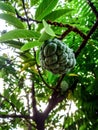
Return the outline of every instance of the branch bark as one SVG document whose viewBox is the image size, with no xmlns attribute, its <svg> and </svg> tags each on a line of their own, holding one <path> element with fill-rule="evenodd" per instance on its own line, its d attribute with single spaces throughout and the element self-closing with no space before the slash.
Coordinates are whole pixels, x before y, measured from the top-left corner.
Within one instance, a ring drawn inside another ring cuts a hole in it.
<svg viewBox="0 0 98 130">
<path fill-rule="evenodd" d="M 53 91 L 51 98 L 49 99 L 48 104 L 44 112 L 43 113 L 45 117 L 46 118 L 47 118 L 49 114 L 57 105 L 57 104 L 61 102 L 65 99 L 66 99 L 66 98 L 68 95 L 69 90 L 71 90 L 73 92 L 75 89 L 77 85 L 78 81 L 78 79 L 76 79 L 72 85 L 73 86 L 69 87 L 63 95 L 61 95 L 60 90 L 59 88 L 59 91 L 55 91 L 54 89 L 54 93 Z"/>
<path fill-rule="evenodd" d="M 0 118 L 18 118 L 29 119 L 33 119 L 33 116 L 25 115 L 20 115 L 12 114 L 8 115 L 0 114 Z"/>
<path fill-rule="evenodd" d="M 44 126 L 45 122 L 44 114 L 38 111 L 37 106 L 37 102 L 35 96 L 34 82 L 32 80 L 32 89 L 31 87 L 32 94 L 31 99 L 32 97 L 32 104 L 33 112 L 32 110 L 33 114 L 33 120 L 35 121 L 37 130 L 44 130 Z"/>
<path fill-rule="evenodd" d="M 94 33 L 98 26 L 98 20 L 96 20 L 95 24 L 94 24 L 88 33 L 86 37 L 83 41 L 81 45 L 79 47 L 75 53 L 75 57 L 77 58 L 77 57 L 85 46 L 86 46 L 87 43 L 92 34 Z"/>
<path fill-rule="evenodd" d="M 92 0 L 87 0 L 88 3 L 94 13 L 96 17 L 97 19 L 98 17 L 98 12 L 96 8 L 92 2 L 90 1 Z"/>
<path fill-rule="evenodd" d="M 59 37 L 61 38 L 57 38 L 61 40 L 71 32 L 71 29 L 67 29 L 67 30 L 63 32 L 63 34 Z"/>
<path fill-rule="evenodd" d="M 44 112 L 43 111 L 45 118 L 47 118 L 49 114 L 56 106 L 56 105 L 62 101 L 64 101 L 62 100 L 66 97 L 65 96 L 61 96 L 59 92 L 55 91 L 54 91 L 50 99 L 49 98 L 48 104 Z"/>
<path fill-rule="evenodd" d="M 72 26 L 68 24 L 59 23 L 57 22 L 53 22 L 48 20 L 47 22 L 48 24 L 60 27 L 64 27 L 71 31 L 72 31 L 78 34 L 84 39 L 86 38 L 86 35 L 76 27 Z M 69 32 L 68 31 L 68 33 L 69 33 Z M 64 34 L 63 33 L 63 35 L 64 35 Z"/>
<path fill-rule="evenodd" d="M 60 27 L 64 27 L 68 29 L 67 31 L 63 33 L 61 38 L 61 40 L 63 36 L 63 39 L 66 35 L 67 34 L 71 32 L 72 31 L 78 34 L 84 39 L 86 36 L 85 34 L 76 27 L 74 27 L 70 25 L 56 22 L 53 22 L 48 20 L 47 22 L 48 24 Z M 19 15 L 17 9 L 15 9 L 17 17 L 22 21 L 29 23 L 27 22 L 29 21 L 36 22 L 38 24 L 43 22 L 41 21 L 40 21 L 30 18 L 26 17 L 28 18 L 23 18 L 23 17 Z M 64 37 L 64 35 L 65 35 L 65 36 Z"/>
<path fill-rule="evenodd" d="M 25 15 L 27 19 L 27 22 L 26 20 L 28 27 L 28 29 L 31 30 L 31 27 L 29 23 L 29 19 L 28 14 L 26 9 L 24 0 L 22 0 L 23 7 L 25 14 Z"/>
<path fill-rule="evenodd" d="M 32 105 L 33 111 L 32 110 L 34 117 L 35 119 L 35 115 L 36 116 L 38 112 L 36 104 L 37 104 L 36 101 L 35 94 L 34 85 L 34 81 L 32 81 L 32 85 L 31 92 L 32 93 L 31 97 L 32 101 Z"/>
</svg>

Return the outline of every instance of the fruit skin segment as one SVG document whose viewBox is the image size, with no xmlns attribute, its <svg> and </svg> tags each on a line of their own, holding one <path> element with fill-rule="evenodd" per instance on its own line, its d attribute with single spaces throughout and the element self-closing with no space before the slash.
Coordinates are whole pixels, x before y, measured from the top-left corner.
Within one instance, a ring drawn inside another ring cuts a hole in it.
<svg viewBox="0 0 98 130">
<path fill-rule="evenodd" d="M 76 62 L 75 56 L 72 49 L 69 48 L 68 45 L 67 45 L 63 42 L 60 40 L 56 38 L 54 39 L 50 39 L 45 41 L 41 47 L 40 50 L 40 59 L 41 65 L 43 69 L 48 69 L 46 70 L 50 71 L 55 74 L 63 74 L 68 72 L 75 66 Z"/>
</svg>

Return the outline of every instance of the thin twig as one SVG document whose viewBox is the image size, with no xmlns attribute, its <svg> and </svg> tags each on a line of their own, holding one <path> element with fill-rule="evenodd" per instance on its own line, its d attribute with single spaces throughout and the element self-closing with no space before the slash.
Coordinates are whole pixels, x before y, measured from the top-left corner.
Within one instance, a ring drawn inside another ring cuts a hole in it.
<svg viewBox="0 0 98 130">
<path fill-rule="evenodd" d="M 24 0 L 22 0 L 23 7 L 25 14 L 25 15 L 27 19 L 27 24 L 30 31 L 31 29 L 31 27 L 29 23 L 29 19 L 26 9 Z"/>
<path fill-rule="evenodd" d="M 27 18 L 25 18 L 19 15 L 18 11 L 17 10 L 16 8 L 15 10 L 16 14 L 17 18 L 18 18 L 23 22 L 27 22 L 27 19 Z M 28 19 L 30 22 L 41 23 L 43 22 L 41 21 L 35 20 L 31 18 L 28 18 Z"/>
<path fill-rule="evenodd" d="M 0 94 L 0 97 L 5 99 L 3 100 L 7 102 L 12 106 L 12 107 L 16 114 L 16 109 L 14 108 L 16 108 L 14 104 L 11 102 L 4 96 Z"/>
<path fill-rule="evenodd" d="M 90 1 L 92 0 L 87 0 L 88 3 L 92 10 L 96 16 L 97 20 L 98 18 L 98 12 L 96 8 L 92 2 Z"/>
<path fill-rule="evenodd" d="M 61 38 L 57 38 L 61 40 L 71 32 L 70 28 L 69 30 L 68 28 L 67 30 L 63 32 L 63 34 L 59 37 Z"/>
<path fill-rule="evenodd" d="M 42 76 L 41 72 L 39 68 L 39 66 L 36 61 L 36 64 L 39 75 L 41 78 L 43 82 L 46 86 L 47 87 L 53 90 L 54 88 L 48 85 L 50 84 L 47 83 L 46 82 Z M 36 52 L 34 48 L 33 47 L 34 54 L 35 60 L 36 58 Z"/>
<path fill-rule="evenodd" d="M 32 119 L 34 118 L 29 115 L 21 115 L 23 114 L 19 115 L 16 115 L 16 108 L 15 110 L 16 107 L 13 103 L 8 100 L 7 98 L 0 94 L 0 97 L 4 98 L 5 100 L 6 101 L 10 104 L 15 112 L 15 113 L 10 115 L 6 115 L 0 114 L 0 118 L 24 118 L 29 124 L 33 124 L 27 119 Z"/>
<path fill-rule="evenodd" d="M 97 29 L 98 25 L 98 21 L 97 19 L 94 25 L 93 25 L 86 37 L 83 41 L 81 45 L 79 47 L 75 53 L 75 57 L 77 58 L 77 57 L 80 53 L 83 48 L 84 48 L 87 43 L 87 42 L 92 34 L 93 34 L 96 29 Z"/>
<path fill-rule="evenodd" d="M 59 77 L 57 85 L 55 87 L 56 91 L 60 86 L 60 85 L 66 74 L 63 74 Z"/>
</svg>

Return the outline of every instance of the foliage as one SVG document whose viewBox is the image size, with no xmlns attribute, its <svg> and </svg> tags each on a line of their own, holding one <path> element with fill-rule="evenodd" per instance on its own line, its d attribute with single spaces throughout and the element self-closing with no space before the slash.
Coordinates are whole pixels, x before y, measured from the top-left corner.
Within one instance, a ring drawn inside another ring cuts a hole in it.
<svg viewBox="0 0 98 130">
<path fill-rule="evenodd" d="M 97 37 L 98 31 L 98 2 L 95 0 L 67 0 L 65 1 L 59 0 L 7 0 L 1 0 L 0 5 L 0 19 L 4 20 L 8 27 L 14 27 L 10 31 L 6 30 L 1 31 L 0 44 L 1 55 L 0 56 L 0 76 L 3 80 L 3 85 L 2 92 L 0 92 L 0 130 L 6 129 L 7 130 L 19 127 L 23 128 L 25 130 L 36 130 L 34 129 L 43 130 L 52 130 L 56 129 L 63 130 L 97 130 L 98 128 L 98 87 L 98 53 L 97 55 L 98 47 L 97 43 L 98 39 Z M 62 74 L 64 75 L 53 74 L 50 72 L 41 68 L 40 63 L 39 55 L 40 51 L 40 47 L 45 40 L 56 37 L 61 40 L 74 50 L 75 55 L 77 63 L 75 67 L 68 73 Z M 77 110 L 73 113 L 70 113 L 71 103 L 73 102 L 77 106 Z M 10 51 L 10 56 L 5 50 L 3 54 L 3 50 L 6 46 Z M 62 84 L 65 83 L 65 88 Z"/>
</svg>

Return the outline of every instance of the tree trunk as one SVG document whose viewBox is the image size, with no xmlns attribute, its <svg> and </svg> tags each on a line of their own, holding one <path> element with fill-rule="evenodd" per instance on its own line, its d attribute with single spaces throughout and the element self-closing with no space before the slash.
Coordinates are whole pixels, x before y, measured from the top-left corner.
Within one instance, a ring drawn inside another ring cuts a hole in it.
<svg viewBox="0 0 98 130">
<path fill-rule="evenodd" d="M 37 128 L 36 126 L 37 130 L 44 130 L 46 128 L 44 126 L 45 122 L 40 120 L 39 121 L 38 123 L 37 121 Z"/>
<path fill-rule="evenodd" d="M 45 119 L 46 119 L 43 113 L 37 112 L 35 116 L 35 121 L 37 130 L 44 130 L 45 128 Z"/>
</svg>

